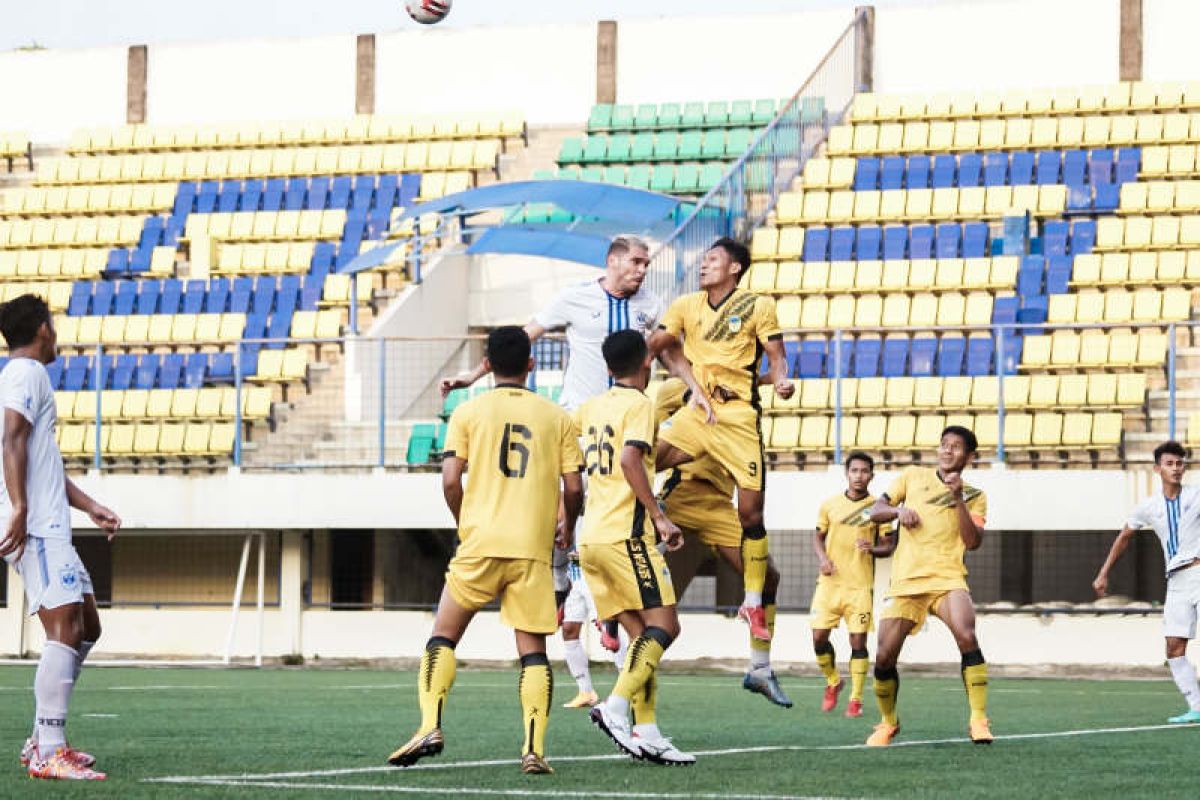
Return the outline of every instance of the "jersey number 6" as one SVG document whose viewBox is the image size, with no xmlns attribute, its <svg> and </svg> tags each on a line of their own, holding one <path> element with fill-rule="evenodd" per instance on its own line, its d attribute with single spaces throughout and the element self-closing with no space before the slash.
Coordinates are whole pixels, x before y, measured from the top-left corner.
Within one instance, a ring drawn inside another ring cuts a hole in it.
<svg viewBox="0 0 1200 800">
<path fill-rule="evenodd" d="M 528 442 L 532 437 L 530 429 L 519 423 L 507 423 L 504 430 L 499 455 L 499 467 L 502 474 L 507 478 L 525 478 L 531 451 L 521 440 Z M 515 470 L 511 466 L 514 453 L 518 458 L 518 465 Z"/>
</svg>

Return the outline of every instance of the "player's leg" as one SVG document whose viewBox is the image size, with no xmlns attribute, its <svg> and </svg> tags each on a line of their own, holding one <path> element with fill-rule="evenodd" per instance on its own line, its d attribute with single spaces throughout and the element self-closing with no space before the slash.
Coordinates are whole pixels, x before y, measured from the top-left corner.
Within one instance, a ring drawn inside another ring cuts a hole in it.
<svg viewBox="0 0 1200 800">
<path fill-rule="evenodd" d="M 862 699 L 869 667 L 869 653 L 867 647 L 867 633 L 850 633 L 849 638 L 851 649 L 849 668 L 851 679 L 851 691 L 846 713 L 847 717 L 862 717 Z"/>
<path fill-rule="evenodd" d="M 988 668 L 975 633 L 975 609 L 968 591 L 960 589 L 949 592 L 934 604 L 932 611 L 951 630 L 961 655 L 961 673 L 970 708 L 969 732 L 971 740 L 978 744 L 991 744 L 992 736 L 986 710 L 988 694 Z"/>
<path fill-rule="evenodd" d="M 583 579 L 580 577 L 572 582 L 571 588 L 563 607 L 562 634 L 565 660 L 569 671 L 577 686 L 577 692 L 574 698 L 564 704 L 564 708 L 587 708 L 593 706 L 599 699 L 594 690 L 590 675 L 590 664 L 582 639 L 582 628 L 594 615 L 590 594 Z"/>
<path fill-rule="evenodd" d="M 775 704 L 789 709 L 794 704 L 782 689 L 772 668 L 770 658 L 777 608 L 777 594 L 781 577 L 772 560 L 768 558 L 768 568 L 763 594 L 763 603 L 765 622 L 772 639 L 764 640 L 749 634 L 750 661 L 743 679 L 743 689 L 760 694 Z M 739 574 L 744 574 L 741 546 L 723 543 L 717 543 L 715 548 L 720 556 Z"/>
<path fill-rule="evenodd" d="M 816 662 L 826 681 L 821 708 L 822 712 L 831 712 L 836 708 L 839 696 L 844 684 L 836 665 L 836 656 L 835 649 L 830 640 L 831 626 L 813 627 L 813 649 Z"/>
<path fill-rule="evenodd" d="M 633 723 L 631 738 L 641 757 L 661 765 L 687 765 L 695 763 L 695 757 L 678 749 L 661 731 L 657 722 L 657 668 L 663 652 L 678 635 L 680 625 L 674 605 L 667 607 L 649 609 L 638 612 L 641 631 L 630 645 L 627 666 L 618 681 L 627 680 L 630 687 L 641 681 L 630 693 L 629 706 Z M 630 624 L 630 633 L 638 628 L 636 624 Z M 614 687 L 614 695 L 618 695 L 618 689 Z"/>
<path fill-rule="evenodd" d="M 545 760 L 545 738 L 553 692 L 553 676 L 545 651 L 545 635 L 516 630 L 515 635 L 517 648 L 520 659 L 519 695 L 522 708 L 522 729 L 524 737 L 522 748 L 522 771 L 527 774 L 549 774 L 553 772 Z"/>
<path fill-rule="evenodd" d="M 1166 656 L 1174 681 L 1188 704 L 1188 710 L 1183 714 L 1169 718 L 1169 722 L 1177 724 L 1200 722 L 1200 688 L 1197 684 L 1197 672 L 1186 656 L 1188 641 L 1195 637 L 1197 616 L 1197 603 L 1200 587 L 1193 587 L 1192 583 L 1200 583 L 1190 573 L 1200 567 L 1194 567 L 1189 570 L 1178 572 L 1169 577 L 1163 612 L 1163 629 L 1166 641 Z"/>
<path fill-rule="evenodd" d="M 898 658 L 906 638 L 918 623 L 905 617 L 884 618 L 880 626 L 874 674 L 874 690 L 881 714 L 881 720 L 867 741 L 868 746 L 883 746 L 889 744 L 899 730 L 897 707 L 899 687 L 899 677 L 897 668 Z"/>
</svg>

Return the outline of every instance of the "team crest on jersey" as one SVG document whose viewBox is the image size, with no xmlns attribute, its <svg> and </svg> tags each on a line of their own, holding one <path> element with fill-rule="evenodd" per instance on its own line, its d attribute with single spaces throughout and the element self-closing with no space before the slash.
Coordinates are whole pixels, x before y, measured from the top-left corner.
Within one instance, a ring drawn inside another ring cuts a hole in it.
<svg viewBox="0 0 1200 800">
<path fill-rule="evenodd" d="M 931 505 L 939 507 L 948 508 L 954 506 L 956 502 L 952 494 L 948 491 L 931 501 Z M 981 490 L 974 487 L 963 485 L 962 495 L 964 503 L 968 503 L 981 494 Z"/>
<path fill-rule="evenodd" d="M 722 316 L 714 322 L 703 337 L 709 341 L 727 341 L 731 339 L 742 330 L 746 315 L 752 311 L 757 300 L 757 295 L 747 293 L 731 301 Z"/>
<path fill-rule="evenodd" d="M 742 324 L 742 318 L 738 315 L 731 315 L 727 321 L 727 326 L 730 332 L 735 333 L 741 332 Z"/>
<path fill-rule="evenodd" d="M 60 572 L 60 582 L 63 589 L 69 590 L 73 590 L 76 586 L 78 582 L 78 576 L 76 570 L 72 567 L 64 567 Z"/>
<path fill-rule="evenodd" d="M 866 506 L 853 512 L 842 520 L 842 524 L 853 527 L 864 527 L 871 524 L 871 506 Z"/>
<path fill-rule="evenodd" d="M 642 330 L 646 330 L 650 328 L 650 320 L 645 312 L 638 312 L 636 316 L 637 327 Z"/>
</svg>

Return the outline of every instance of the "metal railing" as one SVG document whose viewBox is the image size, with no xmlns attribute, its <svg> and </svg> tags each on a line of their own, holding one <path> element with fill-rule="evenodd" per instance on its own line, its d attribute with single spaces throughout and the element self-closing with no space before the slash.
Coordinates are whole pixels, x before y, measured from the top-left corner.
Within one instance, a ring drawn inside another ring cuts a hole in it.
<svg viewBox="0 0 1200 800">
<path fill-rule="evenodd" d="M 855 92 L 856 50 L 856 31 L 866 20 L 866 12 L 859 12 L 818 64 L 810 76 L 753 141 L 747 151 L 733 163 L 717 184 L 692 207 L 682 206 L 678 225 L 653 253 L 648 286 L 659 295 L 668 299 L 697 287 L 699 258 L 715 239 L 726 236 L 744 240 L 768 216 L 781 192 L 787 191 L 828 134 L 830 128 L 842 120 Z"/>
</svg>

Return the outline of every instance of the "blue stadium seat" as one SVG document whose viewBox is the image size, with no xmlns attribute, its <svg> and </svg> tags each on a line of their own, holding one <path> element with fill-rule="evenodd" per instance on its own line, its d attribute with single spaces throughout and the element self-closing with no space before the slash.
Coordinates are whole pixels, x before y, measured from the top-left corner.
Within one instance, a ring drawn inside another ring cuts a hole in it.
<svg viewBox="0 0 1200 800">
<path fill-rule="evenodd" d="M 977 153 L 964 153 L 959 157 L 957 185 L 961 188 L 977 187 L 981 184 L 982 156 Z"/>
<path fill-rule="evenodd" d="M 173 247 L 177 247 L 179 240 L 185 229 L 187 216 L 186 214 L 172 214 L 166 221 L 164 228 L 162 239 L 162 245 Z"/>
<path fill-rule="evenodd" d="M 182 309 L 181 313 L 188 314 L 197 314 L 202 313 L 206 291 L 205 280 L 188 280 L 183 298 Z"/>
<path fill-rule="evenodd" d="M 984 222 L 968 222 L 963 225 L 962 232 L 962 258 L 977 258 L 986 256 L 989 231 L 988 224 Z"/>
<path fill-rule="evenodd" d="M 855 191 L 874 190 L 878 188 L 880 167 L 879 160 L 875 158 L 866 157 L 857 159 L 855 174 L 852 187 Z"/>
<path fill-rule="evenodd" d="M 197 185 L 193 182 L 186 181 L 178 183 L 176 196 L 172 207 L 174 215 L 185 215 L 191 212 L 195 207 L 197 192 Z"/>
<path fill-rule="evenodd" d="M 298 310 L 303 311 L 314 311 L 318 310 L 320 300 L 323 292 L 323 288 L 319 286 L 310 286 L 306 285 L 300 290 Z"/>
<path fill-rule="evenodd" d="M 798 377 L 798 358 L 800 350 L 800 342 L 796 340 L 783 340 L 785 362 L 787 365 L 787 376 L 793 378 Z M 764 352 L 760 365 L 760 374 L 766 374 L 769 370 L 769 360 Z"/>
<path fill-rule="evenodd" d="M 949 335 L 941 338 L 938 355 L 937 372 L 940 376 L 947 377 L 960 376 L 962 372 L 965 347 L 965 341 L 961 335 Z"/>
<path fill-rule="evenodd" d="M 1041 185 L 1059 184 L 1062 165 L 1061 154 L 1057 151 L 1038 151 L 1036 159 L 1036 184 Z"/>
<path fill-rule="evenodd" d="M 967 342 L 966 365 L 966 374 L 973 377 L 993 374 L 994 354 L 994 342 L 991 336 L 971 336 Z"/>
<path fill-rule="evenodd" d="M 853 377 L 858 378 L 875 377 L 879 375 L 880 360 L 882 345 L 880 339 L 860 339 L 855 346 L 853 360 Z"/>
<path fill-rule="evenodd" d="M 209 366 L 208 377 L 209 381 L 215 383 L 230 383 L 234 382 L 234 354 L 231 352 L 220 352 L 212 355 Z"/>
<path fill-rule="evenodd" d="M 1063 294 L 1068 292 L 1073 268 L 1073 260 L 1071 256 L 1063 255 L 1053 255 L 1048 258 L 1048 263 L 1046 275 L 1046 294 Z"/>
<path fill-rule="evenodd" d="M 274 340 L 266 346 L 272 349 L 282 349 L 289 335 L 294 305 L 284 310 L 277 310 L 271 317 L 268 324 L 265 338 Z"/>
<path fill-rule="evenodd" d="M 884 377 L 897 377 L 906 375 L 908 367 L 909 343 L 908 338 L 890 338 L 885 340 L 883 344 L 881 372 Z"/>
<path fill-rule="evenodd" d="M 907 257 L 908 235 L 908 228 L 903 225 L 888 225 L 883 228 L 883 260 L 890 260 L 903 259 Z"/>
<path fill-rule="evenodd" d="M 81 391 L 84 387 L 87 376 L 90 357 L 81 355 L 68 357 L 62 387 L 64 391 Z"/>
<path fill-rule="evenodd" d="M 1078 214 L 1090 212 L 1094 209 L 1093 186 L 1088 184 L 1067 184 L 1067 196 L 1066 213 L 1071 214 Z M 1104 186 L 1112 186 L 1112 184 L 1101 184 L 1094 188 Z"/>
<path fill-rule="evenodd" d="M 1112 149 L 1098 149 L 1091 151 L 1087 169 L 1088 175 L 1088 182 L 1094 185 L 1114 182 L 1114 164 L 1115 154 Z"/>
<path fill-rule="evenodd" d="M 183 383 L 184 388 L 200 388 L 204 384 L 208 369 L 209 356 L 205 353 L 194 352 L 187 355 Z"/>
<path fill-rule="evenodd" d="M 279 211 L 283 209 L 284 197 L 286 182 L 284 178 L 271 178 L 266 180 L 261 203 L 261 210 L 266 211 Z"/>
<path fill-rule="evenodd" d="M 1009 176 L 1011 185 L 1026 185 L 1034 183 L 1033 177 L 1035 160 L 1033 153 L 1021 151 L 1011 153 Z"/>
<path fill-rule="evenodd" d="M 148 390 L 155 388 L 157 376 L 159 370 L 161 358 L 159 354 L 150 353 L 142 355 L 139 361 L 135 377 L 135 388 Z"/>
<path fill-rule="evenodd" d="M 1094 197 L 1092 201 L 1092 210 L 1098 213 L 1105 213 L 1115 211 L 1119 206 L 1120 198 L 1119 194 L 1121 183 L 1099 183 L 1094 185 Z M 1069 204 L 1068 209 L 1072 209 Z"/>
<path fill-rule="evenodd" d="M 170 353 L 164 355 L 161 360 L 158 373 L 157 388 L 170 389 L 180 388 L 181 384 L 182 372 L 185 364 L 184 355 L 179 353 Z"/>
<path fill-rule="evenodd" d="M 1010 333 L 1005 331 L 1003 352 L 1002 359 L 1003 374 L 1016 374 L 1019 370 L 1023 348 L 1023 336 L 1018 333 Z"/>
<path fill-rule="evenodd" d="M 225 313 L 229 304 L 230 286 L 229 279 L 222 277 L 211 280 L 206 296 L 204 306 L 204 313 Z"/>
<path fill-rule="evenodd" d="M 252 301 L 252 313 L 265 316 L 273 310 L 277 283 L 276 278 L 269 276 L 259 276 L 255 282 Z"/>
<path fill-rule="evenodd" d="M 389 212 L 396 205 L 399 186 L 399 176 L 393 173 L 380 176 L 375 195 L 374 207 Z"/>
<path fill-rule="evenodd" d="M 263 184 L 261 180 L 245 180 L 245 182 L 240 197 L 238 210 L 245 212 L 253 212 L 261 210 L 263 190 Z"/>
<path fill-rule="evenodd" d="M 350 176 L 337 176 L 333 178 L 329 194 L 328 209 L 343 209 L 349 207 L 350 197 L 352 186 Z"/>
<path fill-rule="evenodd" d="M 930 178 L 931 160 L 929 156 L 919 155 L 908 158 L 905 180 L 905 188 L 910 189 L 930 188 Z"/>
<path fill-rule="evenodd" d="M 333 242 L 319 242 L 315 244 L 311 266 L 312 272 L 327 274 L 332 268 L 334 260 L 335 248 Z"/>
<path fill-rule="evenodd" d="M 323 176 L 320 176 L 312 178 L 308 189 L 306 200 L 306 206 L 307 210 L 324 210 L 327 206 L 330 183 L 330 178 Z"/>
<path fill-rule="evenodd" d="M 60 389 L 62 383 L 65 365 L 64 359 L 60 356 L 53 362 L 46 367 L 47 372 L 50 383 L 52 389 L 56 391 Z"/>
<path fill-rule="evenodd" d="M 83 316 L 88 315 L 90 307 L 93 283 L 89 281 L 77 281 L 73 283 L 71 293 L 69 299 L 67 312 L 69 316 Z"/>
<path fill-rule="evenodd" d="M 374 176 L 359 175 L 354 179 L 353 190 L 351 197 L 351 207 L 356 208 L 366 209 L 371 207 L 373 203 L 375 190 L 375 180 Z"/>
<path fill-rule="evenodd" d="M 402 175 L 399 187 L 397 205 L 403 207 L 408 207 L 414 204 L 419 194 L 421 186 L 421 174 L 410 173 Z"/>
<path fill-rule="evenodd" d="M 104 316 L 111 313 L 113 294 L 114 296 L 114 284 L 110 281 L 96 281 L 93 291 L 92 298 L 89 314 L 96 316 Z"/>
<path fill-rule="evenodd" d="M 300 177 L 291 177 L 287 181 L 283 204 L 284 210 L 303 210 L 305 207 L 305 202 L 308 189 L 308 182 L 306 178 Z"/>
<path fill-rule="evenodd" d="M 253 288 L 252 279 L 248 277 L 240 277 L 233 279 L 229 302 L 229 313 L 249 314 Z"/>
<path fill-rule="evenodd" d="M 855 245 L 855 260 L 879 260 L 881 256 L 882 229 L 874 225 L 864 225 L 857 228 L 857 233 Z"/>
<path fill-rule="evenodd" d="M 1062 183 L 1069 185 L 1078 185 L 1086 182 L 1088 170 L 1088 152 L 1080 149 L 1072 149 L 1066 151 L 1063 156 L 1062 167 Z"/>
<path fill-rule="evenodd" d="M 951 188 L 955 185 L 957 168 L 955 156 L 947 154 L 942 154 L 934 157 L 931 179 L 931 188 Z"/>
<path fill-rule="evenodd" d="M 138 361 L 137 355 L 131 354 L 122 354 L 117 356 L 112 373 L 111 384 L 111 389 L 122 391 L 131 388 Z"/>
<path fill-rule="evenodd" d="M 1117 156 L 1115 168 L 1115 181 L 1120 184 L 1137 180 L 1140 164 L 1141 149 L 1136 148 L 1120 148 L 1117 152 Z"/>
<path fill-rule="evenodd" d="M 114 248 L 109 252 L 104 271 L 108 275 L 121 275 L 126 274 L 129 270 L 129 251 L 124 248 Z"/>
<path fill-rule="evenodd" d="M 137 298 L 137 282 L 133 281 L 122 281 L 117 285 L 111 314 L 126 316 L 133 314 L 135 305 Z"/>
<path fill-rule="evenodd" d="M 241 181 L 231 180 L 226 180 L 221 183 L 221 187 L 217 199 L 217 213 L 229 213 L 237 211 L 241 193 L 242 187 Z"/>
<path fill-rule="evenodd" d="M 800 352 L 797 357 L 796 372 L 800 378 L 819 378 L 823 376 L 826 354 L 825 340 L 806 340 L 802 342 Z"/>
<path fill-rule="evenodd" d="M 103 355 L 99 360 L 89 357 L 88 364 L 86 387 L 89 390 L 105 389 L 112 372 L 114 358 L 110 355 Z"/>
<path fill-rule="evenodd" d="M 178 314 L 181 305 L 183 288 L 182 280 L 175 278 L 168 278 L 163 281 L 158 304 L 158 314 Z"/>
<path fill-rule="evenodd" d="M 855 340 L 844 336 L 841 340 L 840 354 L 837 345 L 837 340 L 830 340 L 828 347 L 828 356 L 826 360 L 827 377 L 850 377 L 851 365 L 856 347 Z"/>
<path fill-rule="evenodd" d="M 1041 256 L 1026 256 L 1022 261 L 1017 278 L 1017 293 L 1023 296 L 1035 296 L 1043 293 L 1043 281 L 1045 270 L 1045 258 Z"/>
<path fill-rule="evenodd" d="M 885 156 L 881 162 L 879 179 L 880 183 L 879 188 L 883 190 L 894 190 L 903 188 L 906 162 L 903 156 Z"/>
<path fill-rule="evenodd" d="M 930 224 L 918 224 L 911 227 L 909 233 L 909 259 L 927 259 L 933 257 L 934 226 Z"/>
<path fill-rule="evenodd" d="M 1066 255 L 1067 247 L 1069 231 L 1069 223 L 1062 220 L 1050 220 L 1043 224 L 1042 230 L 1043 252 L 1047 255 Z"/>
<path fill-rule="evenodd" d="M 848 226 L 839 226 L 833 228 L 831 233 L 829 259 L 831 261 L 849 261 L 853 259 L 853 250 L 856 231 L 854 227 Z"/>
<path fill-rule="evenodd" d="M 919 337 L 913 339 L 911 344 L 910 361 L 910 374 L 915 377 L 933 376 L 938 344 L 937 339 L 930 337 Z"/>
<path fill-rule="evenodd" d="M 961 227 L 958 223 L 946 222 L 935 225 L 935 258 L 941 259 L 960 258 L 960 245 L 962 233 Z"/>
<path fill-rule="evenodd" d="M 383 239 L 390 227 L 390 213 L 389 208 L 373 208 L 368 215 L 367 224 L 366 238 L 376 240 Z"/>
<path fill-rule="evenodd" d="M 302 279 L 300 275 L 292 274 L 286 274 L 280 277 L 278 292 L 281 295 L 288 292 L 295 294 L 300 290 Z M 285 300 L 281 297 L 277 297 L 276 308 L 280 308 L 286 305 Z"/>
<path fill-rule="evenodd" d="M 201 181 L 196 199 L 195 209 L 196 213 L 203 213 L 207 214 L 215 212 L 217 208 L 217 199 L 219 191 L 219 185 L 218 181 L 212 180 Z"/>
<path fill-rule="evenodd" d="M 811 227 L 806 230 L 803 245 L 802 260 L 807 261 L 828 261 L 830 232 L 828 228 L 822 227 Z"/>
<path fill-rule="evenodd" d="M 146 218 L 137 246 L 140 248 L 152 248 L 160 244 L 162 240 L 162 236 L 165 225 L 165 219 L 159 216 L 151 216 Z"/>
<path fill-rule="evenodd" d="M 266 337 L 267 326 L 268 322 L 268 313 L 251 312 L 247 318 L 246 326 L 243 331 L 243 338 L 247 340 L 253 340 L 262 339 Z"/>
<path fill-rule="evenodd" d="M 149 271 L 152 256 L 153 246 L 139 246 L 131 253 L 129 272 L 134 275 L 139 274 L 143 274 Z"/>
<path fill-rule="evenodd" d="M 1034 295 L 1021 298 L 1021 307 L 1017 313 L 1017 323 L 1024 325 L 1037 325 L 1045 322 L 1048 315 L 1048 297 L 1044 295 Z M 1026 329 L 1022 332 L 1027 335 L 1040 334 L 1042 329 Z"/>
<path fill-rule="evenodd" d="M 1096 223 L 1094 219 L 1081 219 L 1074 222 L 1071 229 L 1070 250 L 1071 255 L 1089 254 L 1095 245 L 1096 237 Z"/>
<path fill-rule="evenodd" d="M 1007 153 L 989 152 L 983 156 L 984 167 L 983 180 L 983 186 L 1002 186 L 1007 184 L 1008 180 L 1009 157 Z"/>
</svg>

